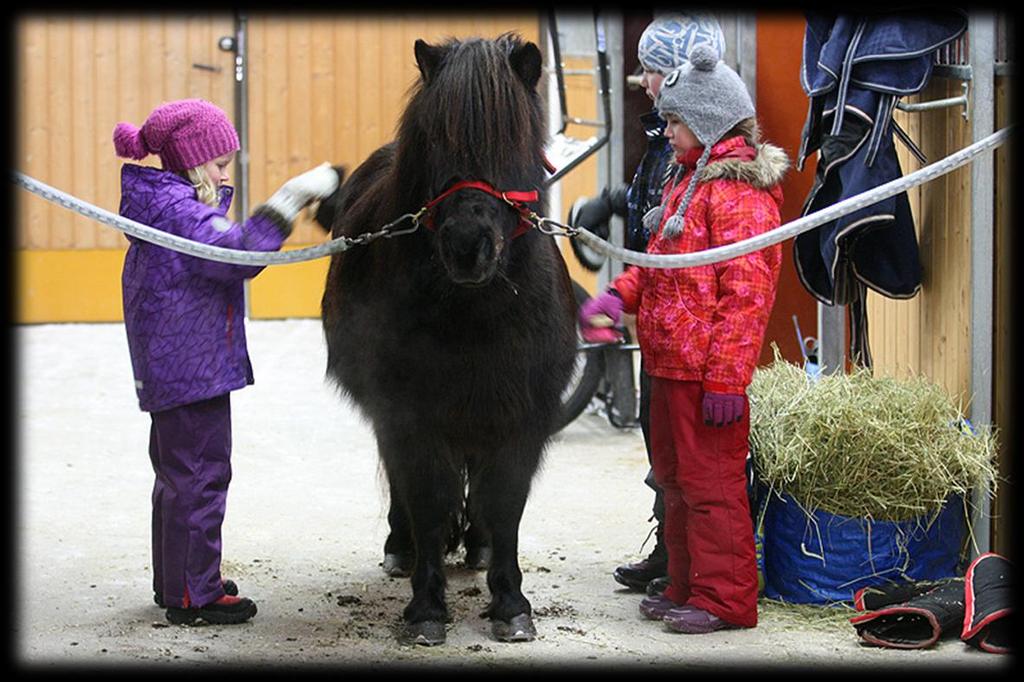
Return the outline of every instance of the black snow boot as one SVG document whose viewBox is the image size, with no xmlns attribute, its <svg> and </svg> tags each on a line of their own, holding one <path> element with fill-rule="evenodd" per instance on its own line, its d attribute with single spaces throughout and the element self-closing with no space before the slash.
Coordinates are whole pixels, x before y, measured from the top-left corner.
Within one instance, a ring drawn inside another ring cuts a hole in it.
<svg viewBox="0 0 1024 682">
<path fill-rule="evenodd" d="M 656 546 L 647 558 L 638 562 L 625 564 L 617 567 L 613 573 L 614 579 L 619 583 L 633 590 L 640 592 L 646 592 L 649 583 L 653 580 L 667 576 L 668 572 L 668 554 L 663 538 L 663 525 L 659 524 L 653 531 L 656 535 Z"/>
<path fill-rule="evenodd" d="M 225 594 L 231 596 L 237 596 L 238 592 L 237 584 L 231 580 L 223 580 L 222 584 Z M 165 606 L 162 594 L 158 591 L 154 591 L 154 602 L 163 609 Z"/>
<path fill-rule="evenodd" d="M 200 607 L 169 607 L 166 612 L 166 619 L 174 625 L 194 625 L 200 620 L 210 624 L 239 624 L 247 621 L 257 613 L 257 606 L 252 600 L 235 596 L 225 595 L 213 603 Z"/>
</svg>

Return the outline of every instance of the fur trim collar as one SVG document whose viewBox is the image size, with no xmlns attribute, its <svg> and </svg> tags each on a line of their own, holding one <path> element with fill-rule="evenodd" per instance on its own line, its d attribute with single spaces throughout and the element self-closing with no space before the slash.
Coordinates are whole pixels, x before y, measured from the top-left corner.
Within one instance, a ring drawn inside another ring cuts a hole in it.
<svg viewBox="0 0 1024 682">
<path fill-rule="evenodd" d="M 730 179 L 744 181 L 760 189 L 767 189 L 780 183 L 791 164 L 784 150 L 770 143 L 761 143 L 756 146 L 757 153 L 754 159 L 749 161 L 735 158 L 711 159 L 704 169 L 699 182 L 706 182 L 717 179 Z"/>
</svg>

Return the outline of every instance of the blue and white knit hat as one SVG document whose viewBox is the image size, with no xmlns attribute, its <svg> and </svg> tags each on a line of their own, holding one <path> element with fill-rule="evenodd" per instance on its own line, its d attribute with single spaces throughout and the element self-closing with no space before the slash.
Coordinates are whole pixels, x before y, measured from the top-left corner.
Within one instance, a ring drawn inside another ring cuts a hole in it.
<svg viewBox="0 0 1024 682">
<path fill-rule="evenodd" d="M 638 58 L 643 69 L 666 75 L 686 61 L 688 53 L 697 44 L 708 44 L 715 52 L 719 59 L 723 59 L 726 44 L 724 34 L 717 20 L 708 14 L 694 13 L 669 13 L 657 17 L 647 27 L 639 39 L 638 48 Z"/>
</svg>

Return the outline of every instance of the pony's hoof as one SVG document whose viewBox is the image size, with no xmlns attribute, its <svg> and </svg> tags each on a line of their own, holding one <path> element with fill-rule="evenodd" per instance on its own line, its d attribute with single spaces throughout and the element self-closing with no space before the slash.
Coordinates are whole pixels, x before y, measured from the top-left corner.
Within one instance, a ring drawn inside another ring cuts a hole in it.
<svg viewBox="0 0 1024 682">
<path fill-rule="evenodd" d="M 513 617 L 510 621 L 493 620 L 492 625 L 492 632 L 497 641 L 506 642 L 533 641 L 536 636 L 536 630 L 531 615 L 523 613 Z"/>
<path fill-rule="evenodd" d="M 412 558 L 406 554 L 390 553 L 386 553 L 383 561 L 381 565 L 384 571 L 388 576 L 395 577 L 407 577 L 411 575 L 412 567 Z"/>
<path fill-rule="evenodd" d="M 467 550 L 465 563 L 467 568 L 478 570 L 484 570 L 490 567 L 492 553 L 492 549 L 488 546 L 484 546 Z"/>
<path fill-rule="evenodd" d="M 405 628 L 404 637 L 407 643 L 428 646 L 435 646 L 445 643 L 446 639 L 446 632 L 445 623 L 438 621 L 421 621 L 419 622 L 406 624 Z"/>
</svg>

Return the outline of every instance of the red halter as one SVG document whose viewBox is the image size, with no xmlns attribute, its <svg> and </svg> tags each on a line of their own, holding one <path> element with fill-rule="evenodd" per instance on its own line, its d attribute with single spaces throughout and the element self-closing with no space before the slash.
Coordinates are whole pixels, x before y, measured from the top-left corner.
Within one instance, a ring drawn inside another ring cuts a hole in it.
<svg viewBox="0 0 1024 682">
<path fill-rule="evenodd" d="M 519 224 L 511 236 L 512 239 L 522 235 L 534 226 L 527 218 L 532 211 L 525 203 L 538 201 L 539 195 L 536 190 L 528 191 L 509 191 L 501 192 L 489 184 L 482 181 L 462 181 L 457 183 L 438 196 L 427 203 L 424 207 L 425 212 L 423 223 L 432 231 L 436 229 L 433 220 L 432 209 L 443 200 L 452 194 L 463 189 L 477 189 L 505 201 L 520 214 Z"/>
</svg>

